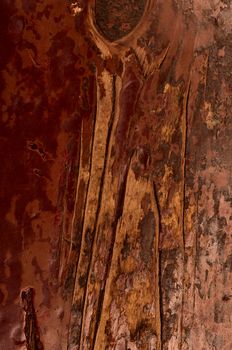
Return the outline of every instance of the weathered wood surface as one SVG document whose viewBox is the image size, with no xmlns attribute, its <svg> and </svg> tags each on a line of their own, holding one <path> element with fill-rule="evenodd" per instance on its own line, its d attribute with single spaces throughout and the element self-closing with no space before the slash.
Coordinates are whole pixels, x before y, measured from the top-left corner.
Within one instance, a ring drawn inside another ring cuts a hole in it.
<svg viewBox="0 0 232 350">
<path fill-rule="evenodd" d="M 232 10 L 230 1 L 202 0 L 126 0 L 108 1 L 18 0 L 14 1 L 0 0 L 0 19 L 1 161 L 0 333 L 0 349 L 89 350 L 113 349 L 118 350 L 196 350 L 232 350 L 232 209 L 231 198 L 232 66 Z"/>
</svg>

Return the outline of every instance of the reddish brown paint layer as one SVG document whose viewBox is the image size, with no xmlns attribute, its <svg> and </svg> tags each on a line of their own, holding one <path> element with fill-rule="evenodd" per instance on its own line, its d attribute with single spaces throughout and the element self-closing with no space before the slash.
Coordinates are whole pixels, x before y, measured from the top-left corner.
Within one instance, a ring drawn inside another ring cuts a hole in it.
<svg viewBox="0 0 232 350">
<path fill-rule="evenodd" d="M 35 308 L 42 341 L 45 349 L 65 347 L 64 334 L 69 316 L 69 311 L 65 309 L 65 301 L 60 297 L 58 275 L 63 263 L 61 246 L 65 244 L 65 235 L 69 236 L 69 225 L 74 205 L 77 175 L 78 171 L 81 125 L 84 124 L 86 160 L 90 141 L 87 136 L 92 134 L 91 121 L 94 115 L 94 75 L 93 66 L 86 62 L 87 55 L 96 55 L 85 39 L 82 35 L 78 41 L 74 18 L 70 16 L 67 4 L 61 1 L 43 3 L 24 0 L 11 5 L 8 1 L 1 1 L 1 165 L 1 261 L 0 265 L 1 273 L 1 310 L 0 347 L 11 350 L 15 345 L 12 330 L 19 325 L 22 329 L 23 312 L 20 302 L 21 289 L 32 285 L 36 292 Z M 54 323 L 53 331 L 47 326 Z M 83 20 L 79 25 L 84 26 Z"/>
</svg>

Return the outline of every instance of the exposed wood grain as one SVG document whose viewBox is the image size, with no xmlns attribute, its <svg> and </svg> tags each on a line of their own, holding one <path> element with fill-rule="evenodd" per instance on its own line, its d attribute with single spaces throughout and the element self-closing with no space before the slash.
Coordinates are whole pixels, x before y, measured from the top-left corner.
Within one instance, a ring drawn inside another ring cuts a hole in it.
<svg viewBox="0 0 232 350">
<path fill-rule="evenodd" d="M 1 0 L 0 5 L 0 95 L 1 125 L 0 129 L 1 155 L 0 213 L 1 217 L 0 282 L 0 349 L 89 350 L 228 350 L 232 348 L 231 313 L 232 309 L 231 198 L 232 140 L 231 98 L 232 10 L 230 1 L 172 0 L 107 1 L 19 0 L 15 1 Z"/>
</svg>

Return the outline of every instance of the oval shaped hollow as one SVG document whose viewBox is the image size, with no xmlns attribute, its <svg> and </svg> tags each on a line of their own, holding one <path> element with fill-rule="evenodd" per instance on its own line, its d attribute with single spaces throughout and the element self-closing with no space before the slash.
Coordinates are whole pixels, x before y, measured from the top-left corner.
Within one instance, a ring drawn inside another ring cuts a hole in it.
<svg viewBox="0 0 232 350">
<path fill-rule="evenodd" d="M 115 41 L 120 39 L 127 35 L 136 27 L 140 20 L 144 12 L 147 0 L 95 0 L 95 16 L 96 24 L 98 28 L 105 38 L 110 41 Z"/>
</svg>

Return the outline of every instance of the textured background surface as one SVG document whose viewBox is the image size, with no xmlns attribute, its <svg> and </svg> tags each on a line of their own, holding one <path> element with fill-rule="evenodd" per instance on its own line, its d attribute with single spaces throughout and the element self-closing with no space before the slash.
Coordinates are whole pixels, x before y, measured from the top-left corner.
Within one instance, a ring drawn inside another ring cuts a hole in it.
<svg viewBox="0 0 232 350">
<path fill-rule="evenodd" d="M 231 142 L 232 123 L 231 114 L 232 62 L 232 9 L 229 1 L 201 0 L 114 1 L 96 1 L 96 9 L 92 1 L 26 0 L 0 0 L 0 82 L 1 96 L 0 157 L 1 161 L 0 204 L 0 349 L 42 349 L 46 350 L 83 349 L 137 349 L 228 350 L 232 349 L 232 279 Z"/>
</svg>

